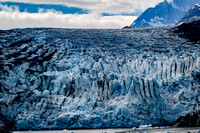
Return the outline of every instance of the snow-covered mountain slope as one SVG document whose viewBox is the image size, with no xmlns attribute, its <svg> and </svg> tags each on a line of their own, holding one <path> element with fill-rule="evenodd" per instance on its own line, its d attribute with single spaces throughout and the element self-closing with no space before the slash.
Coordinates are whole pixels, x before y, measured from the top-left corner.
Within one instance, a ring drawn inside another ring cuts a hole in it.
<svg viewBox="0 0 200 133">
<path fill-rule="evenodd" d="M 1 121 L 7 126 L 15 130 L 34 129 L 50 129 L 81 128 L 132 127 L 144 124 L 167 125 L 173 123 L 179 116 L 184 115 L 195 109 L 200 101 L 199 77 L 200 75 L 200 45 L 190 45 L 190 42 L 169 32 L 167 28 L 153 28 L 151 29 L 119 30 L 79 30 L 57 29 L 20 29 L 4 31 L 0 31 L 0 110 Z"/>
<path fill-rule="evenodd" d="M 190 23 L 194 21 L 200 20 L 200 5 L 198 4 L 196 5 L 189 10 L 179 21 L 178 23 L 180 24 L 181 23 Z"/>
<path fill-rule="evenodd" d="M 169 2 L 167 1 L 169 0 L 165 0 L 154 7 L 153 8 L 149 8 L 136 19 L 130 26 L 130 27 L 135 28 L 155 27 L 163 26 L 172 25 L 176 24 L 179 20 L 190 8 L 196 4 L 200 3 L 200 0 L 173 0 Z"/>
</svg>

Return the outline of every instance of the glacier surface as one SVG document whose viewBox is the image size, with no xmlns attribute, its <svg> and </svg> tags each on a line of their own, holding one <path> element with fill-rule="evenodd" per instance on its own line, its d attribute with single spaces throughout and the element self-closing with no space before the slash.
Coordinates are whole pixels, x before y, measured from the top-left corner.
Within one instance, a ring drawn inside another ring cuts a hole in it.
<svg viewBox="0 0 200 133">
<path fill-rule="evenodd" d="M 159 125 L 169 125 L 175 121 L 179 116 L 184 115 L 197 108 L 200 101 L 200 82 L 199 78 L 200 74 L 200 46 L 193 44 L 173 33 L 169 32 L 169 28 L 159 28 L 124 30 L 87 30 L 53 29 L 17 29 L 4 31 L 0 31 L 0 111 L 1 121 L 8 127 L 15 130 L 42 129 L 101 128 L 133 127 L 146 124 Z"/>
</svg>

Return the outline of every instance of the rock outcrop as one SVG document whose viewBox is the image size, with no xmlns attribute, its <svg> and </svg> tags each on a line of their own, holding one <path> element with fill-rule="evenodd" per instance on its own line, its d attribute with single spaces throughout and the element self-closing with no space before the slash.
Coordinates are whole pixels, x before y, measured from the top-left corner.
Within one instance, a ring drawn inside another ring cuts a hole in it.
<svg viewBox="0 0 200 133">
<path fill-rule="evenodd" d="M 0 124 L 0 133 L 13 133 L 11 131 L 7 130 L 5 126 Z"/>
<path fill-rule="evenodd" d="M 191 112 L 184 116 L 180 116 L 175 122 L 173 125 L 175 127 L 200 127 L 200 111 L 194 111 L 192 112 Z"/>
<path fill-rule="evenodd" d="M 179 36 L 182 37 L 186 38 L 190 41 L 194 42 L 196 45 L 196 43 L 200 44 L 200 20 L 196 20 L 198 21 L 194 21 L 190 23 L 182 23 L 177 26 L 178 27 L 173 28 L 173 32 L 178 33 Z"/>
</svg>

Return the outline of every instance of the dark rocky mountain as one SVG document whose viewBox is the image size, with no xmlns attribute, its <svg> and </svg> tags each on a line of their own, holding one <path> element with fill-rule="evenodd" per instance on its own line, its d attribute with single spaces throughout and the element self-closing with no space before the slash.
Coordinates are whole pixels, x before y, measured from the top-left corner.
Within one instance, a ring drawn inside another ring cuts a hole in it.
<svg viewBox="0 0 200 133">
<path fill-rule="evenodd" d="M 200 5 L 198 4 L 196 5 L 189 10 L 179 21 L 178 23 L 180 24 L 181 23 L 190 23 L 194 21 L 200 20 Z"/>
<path fill-rule="evenodd" d="M 153 7 L 154 8 L 149 8 L 136 19 L 136 20 L 129 26 L 133 28 L 137 28 L 156 27 L 169 25 L 173 25 L 177 23 L 180 19 L 190 8 L 196 4 L 200 3 L 200 0 L 174 0 L 171 2 L 169 2 L 166 0 Z"/>
<path fill-rule="evenodd" d="M 187 38 L 188 40 L 199 44 L 200 42 L 200 20 L 196 21 L 194 21 L 190 23 L 183 23 L 179 25 L 173 29 L 173 32 L 178 33 L 179 36 L 182 37 Z"/>
</svg>

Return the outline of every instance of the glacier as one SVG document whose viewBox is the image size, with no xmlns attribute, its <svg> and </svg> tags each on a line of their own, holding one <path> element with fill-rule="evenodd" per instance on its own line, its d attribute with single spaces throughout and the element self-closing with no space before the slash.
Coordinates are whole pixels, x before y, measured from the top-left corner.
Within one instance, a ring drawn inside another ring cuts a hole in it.
<svg viewBox="0 0 200 133">
<path fill-rule="evenodd" d="M 0 35 L 0 122 L 13 130 L 30 130 L 53 129 L 103 128 L 134 127 L 141 125 L 170 125 L 180 116 L 182 116 L 198 108 L 200 101 L 200 46 L 191 42 L 184 38 L 180 38 L 177 34 L 170 32 L 171 27 L 163 27 L 161 28 L 135 29 L 133 30 L 94 30 L 58 29 L 48 28 L 1 30 Z"/>
</svg>

